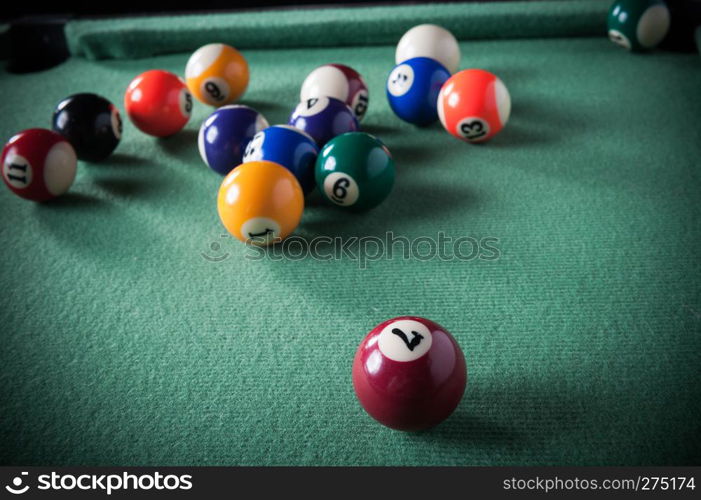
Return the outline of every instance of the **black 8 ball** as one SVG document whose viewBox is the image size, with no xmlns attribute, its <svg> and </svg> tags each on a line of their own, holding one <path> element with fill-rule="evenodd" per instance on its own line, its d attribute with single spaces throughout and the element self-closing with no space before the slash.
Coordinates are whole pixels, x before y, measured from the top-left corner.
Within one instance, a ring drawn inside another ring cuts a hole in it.
<svg viewBox="0 0 701 500">
<path fill-rule="evenodd" d="M 53 130 L 64 136 L 74 148 L 79 159 L 91 162 L 97 162 L 105 159 L 112 153 L 119 143 L 122 133 L 122 121 L 118 109 L 108 100 L 98 95 L 89 93 L 80 93 L 65 98 L 57 105 L 53 115 L 52 124 Z"/>
</svg>

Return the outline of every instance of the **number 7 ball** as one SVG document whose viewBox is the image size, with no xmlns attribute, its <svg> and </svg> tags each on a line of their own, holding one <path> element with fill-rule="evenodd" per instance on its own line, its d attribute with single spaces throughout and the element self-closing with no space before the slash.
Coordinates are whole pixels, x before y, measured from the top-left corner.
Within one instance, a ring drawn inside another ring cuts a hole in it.
<svg viewBox="0 0 701 500">
<path fill-rule="evenodd" d="M 463 396 L 467 381 L 467 372 L 464 356 L 458 344 L 449 332 L 435 322 L 415 316 L 403 316 L 386 321 L 375 327 L 360 344 L 355 356 L 352 371 L 352 379 L 357 398 L 369 415 L 384 425 L 397 430 L 416 431 L 435 426 L 452 414 Z"/>
</svg>

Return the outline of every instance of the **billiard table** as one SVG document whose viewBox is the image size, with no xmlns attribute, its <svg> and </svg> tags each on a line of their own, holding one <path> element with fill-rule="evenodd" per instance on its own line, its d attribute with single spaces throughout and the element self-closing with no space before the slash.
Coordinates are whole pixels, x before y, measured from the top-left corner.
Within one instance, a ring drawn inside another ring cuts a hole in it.
<svg viewBox="0 0 701 500">
<path fill-rule="evenodd" d="M 302 9 L 72 20 L 64 26 L 71 58 L 48 70 L 23 74 L 0 73 L 2 140 L 27 127 L 49 127 L 54 105 L 70 93 L 96 92 L 116 103 L 125 119 L 122 142 L 104 163 L 79 163 L 77 178 L 66 196 L 39 205 L 0 191 L 1 284 L 0 457 L 1 464 L 93 465 L 691 465 L 701 459 L 701 263 L 698 252 L 701 241 L 701 63 L 698 53 L 657 50 L 633 55 L 606 38 L 607 0 L 575 0 Z M 124 116 L 123 94 L 133 76 L 155 67 L 182 74 L 190 52 L 214 40 L 240 48 L 252 68 L 250 85 L 241 102 L 261 111 L 271 123 L 286 123 L 305 76 L 320 63 L 339 62 L 359 70 L 370 88 L 370 105 L 361 129 L 380 138 L 393 154 L 397 169 L 394 190 L 381 206 L 361 214 L 326 205 L 318 193 L 309 195 L 294 244 L 255 250 L 230 237 L 217 217 L 216 200 L 222 177 L 205 167 L 197 152 L 197 128 L 213 109 L 197 102 L 185 130 L 160 140 L 140 133 Z M 469 379 L 464 397 L 451 417 L 435 428 L 413 434 L 387 429 L 370 418 L 357 401 L 351 380 L 352 359 L 361 340 L 375 325 L 400 314 L 427 317 L 449 330 L 464 351 Z M 388 106 L 384 87 L 401 33 L 420 23 L 439 23 L 461 40 L 461 68 L 484 68 L 500 76 L 510 92 L 514 108 L 505 129 L 485 145 L 471 145 L 452 138 L 438 123 L 420 129 L 398 120 Z M 451 257 L 435 252 L 440 236 L 467 244 Z M 306 256 L 304 244 L 323 236 L 325 258 Z"/>
</svg>

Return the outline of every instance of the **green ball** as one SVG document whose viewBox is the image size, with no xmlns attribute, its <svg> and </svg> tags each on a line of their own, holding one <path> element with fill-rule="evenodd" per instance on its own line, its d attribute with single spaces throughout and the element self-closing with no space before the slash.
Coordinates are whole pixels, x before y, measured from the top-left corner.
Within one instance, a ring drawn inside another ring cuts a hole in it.
<svg viewBox="0 0 701 500">
<path fill-rule="evenodd" d="M 608 16 L 608 36 L 615 43 L 633 51 L 640 51 L 653 48 L 663 40 L 669 30 L 670 22 L 670 12 L 663 0 L 615 0 L 610 9 Z"/>
<path fill-rule="evenodd" d="M 376 206 L 388 196 L 394 184 L 395 172 L 394 162 L 388 149 L 380 140 L 369 134 L 362 132 L 351 132 L 337 136 L 324 146 L 318 155 L 315 167 L 315 177 L 317 185 L 323 197 L 333 204 L 355 211 L 367 210 Z"/>
</svg>

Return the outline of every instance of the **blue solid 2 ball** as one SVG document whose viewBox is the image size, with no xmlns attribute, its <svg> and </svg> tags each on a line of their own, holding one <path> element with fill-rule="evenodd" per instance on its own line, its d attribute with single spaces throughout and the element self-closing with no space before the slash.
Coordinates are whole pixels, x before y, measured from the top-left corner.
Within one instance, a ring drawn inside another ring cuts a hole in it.
<svg viewBox="0 0 701 500">
<path fill-rule="evenodd" d="M 438 95 L 442 86 L 451 76 L 448 70 L 438 62 L 432 59 L 424 57 L 418 57 L 404 61 L 393 68 L 389 75 L 386 87 L 388 100 L 391 108 L 399 118 L 410 123 L 421 126 L 429 125 L 438 119 L 437 108 Z"/>
<path fill-rule="evenodd" d="M 261 130 L 268 127 L 268 122 L 259 112 L 245 105 L 228 105 L 215 110 L 203 123 L 200 129 L 198 139 L 198 148 L 203 161 L 213 170 L 223 175 L 227 174 L 234 168 L 243 162 L 243 155 L 246 147 L 253 137 Z"/>
<path fill-rule="evenodd" d="M 358 131 L 359 125 L 352 109 L 339 99 L 328 97 L 317 97 L 307 99 L 299 103 L 290 117 L 288 124 L 305 132 L 313 138 L 319 147 L 323 147 L 331 139 L 344 133 Z"/>
<path fill-rule="evenodd" d="M 248 144 L 243 157 L 243 162 L 256 161 L 262 160 L 275 162 L 283 166 L 295 175 L 306 195 L 315 187 L 314 168 L 319 149 L 312 137 L 300 130 L 288 125 L 274 125 L 258 132 Z"/>
</svg>

